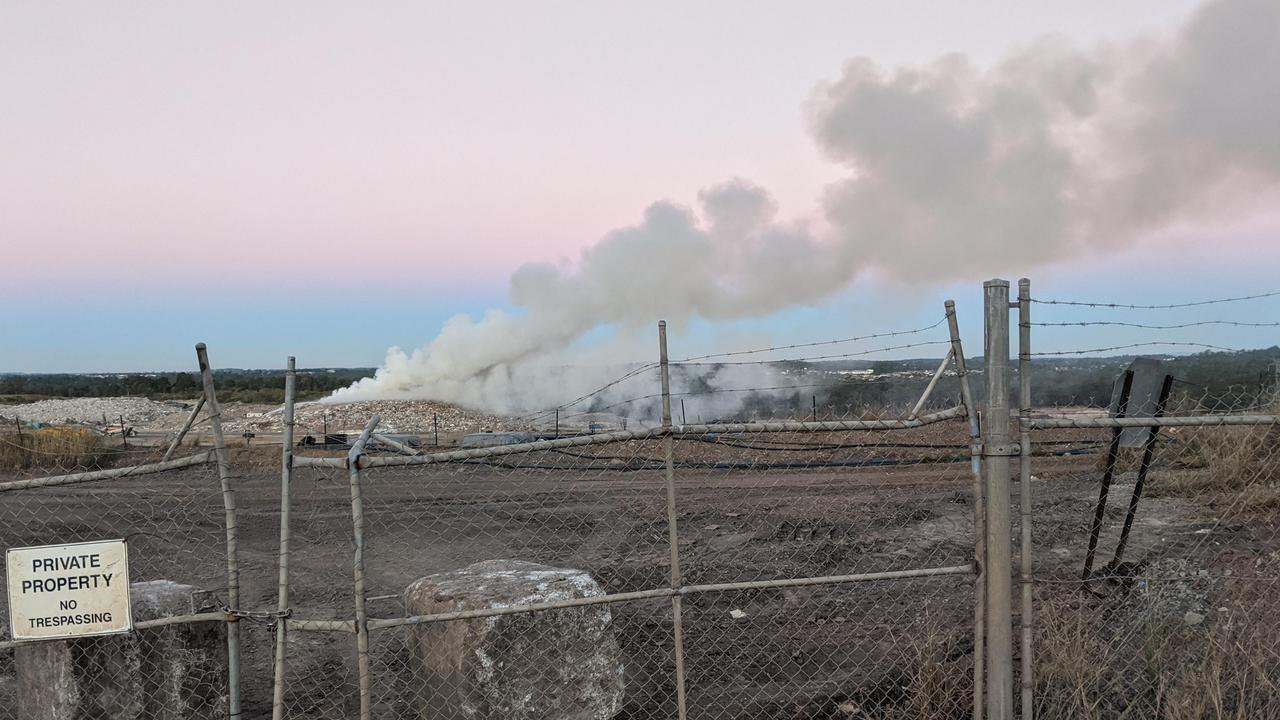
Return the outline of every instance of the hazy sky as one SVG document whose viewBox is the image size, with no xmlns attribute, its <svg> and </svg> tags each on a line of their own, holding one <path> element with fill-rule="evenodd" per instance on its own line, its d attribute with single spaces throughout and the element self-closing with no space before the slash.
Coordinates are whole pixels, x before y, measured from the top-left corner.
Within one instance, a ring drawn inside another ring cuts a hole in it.
<svg viewBox="0 0 1280 720">
<path fill-rule="evenodd" d="M 613 229 L 638 223 L 646 205 L 664 199 L 693 205 L 701 189 L 733 177 L 747 178 L 772 192 L 783 218 L 814 219 L 828 185 L 848 174 L 816 145 L 804 111 L 819 82 L 838 79 L 848 58 L 866 56 L 885 68 L 926 63 L 956 51 L 985 67 L 1051 32 L 1085 48 L 1167 30 L 1183 21 L 1197 3 L 1181 0 L 1037 2 L 840 2 L 244 3 L 57 3 L 10 0 L 0 5 L 0 241 L 4 253 L 0 305 L 0 372 L 187 368 L 194 341 L 209 342 L 217 365 L 278 366 L 287 353 L 310 365 L 377 365 L 389 345 L 420 346 L 454 313 L 510 307 L 506 278 L 523 262 L 571 260 Z M 1229 222 L 1170 229 L 1117 257 L 1100 252 L 1033 268 L 1045 295 L 1115 299 L 1189 299 L 1276 289 L 1278 216 L 1254 210 Z M 868 280 L 814 307 L 729 323 L 692 325 L 685 345 L 829 338 L 933 316 L 944 295 L 955 295 L 970 319 L 980 314 L 980 278 L 952 284 Z M 1273 330 L 1244 333 L 1222 330 L 1200 336 L 1219 343 L 1273 344 Z M 1280 302 L 1239 308 L 1252 320 L 1274 318 Z M 1016 264 L 984 273 L 1013 276 L 1028 269 Z"/>
</svg>

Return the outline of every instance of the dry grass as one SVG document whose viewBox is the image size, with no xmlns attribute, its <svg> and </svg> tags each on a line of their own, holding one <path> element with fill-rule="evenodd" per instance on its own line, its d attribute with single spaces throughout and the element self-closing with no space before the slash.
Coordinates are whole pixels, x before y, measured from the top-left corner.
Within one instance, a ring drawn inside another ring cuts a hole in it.
<svg viewBox="0 0 1280 720">
<path fill-rule="evenodd" d="M 1263 718 L 1280 718 L 1280 582 L 1275 568 L 1261 568 L 1266 547 L 1254 544 L 1240 554 L 1215 544 L 1196 548 L 1207 555 L 1198 559 L 1242 557 L 1249 567 L 1236 567 L 1252 577 L 1228 574 L 1231 563 L 1204 575 L 1189 571 L 1161 580 L 1153 577 L 1103 600 L 1084 595 L 1068 585 L 1043 585 L 1036 620 L 1036 717 L 1042 720 L 1082 718 L 1185 720 Z M 1250 528 L 1242 542 L 1272 537 L 1280 511 L 1280 427 L 1223 427 L 1174 428 L 1162 431 L 1155 465 L 1148 483 L 1148 494 L 1188 500 L 1187 506 L 1224 523 Z M 1141 451 L 1125 451 L 1117 459 L 1117 475 L 1137 470 Z"/>
<path fill-rule="evenodd" d="M 34 468 L 71 471 L 103 467 L 113 460 L 118 450 L 106 437 L 87 429 L 75 427 L 47 427 L 21 433 L 6 433 L 0 437 L 0 469 L 14 471 Z"/>
<path fill-rule="evenodd" d="M 1077 598 L 1060 598 L 1046 602 L 1039 613 L 1036 660 L 1036 717 L 1042 720 L 1094 718 L 1178 720 L 1280 718 L 1280 656 L 1276 652 L 1280 638 L 1273 619 L 1280 606 L 1270 580 L 1241 580 L 1215 594 L 1214 602 L 1201 609 L 1203 621 L 1189 623 L 1178 600 L 1134 594 L 1096 606 Z"/>
<path fill-rule="evenodd" d="M 883 719 L 888 720 L 961 720 L 971 716 L 972 702 L 972 665 L 967 662 L 968 655 L 958 651 L 956 635 L 946 632 L 936 623 L 927 621 L 926 630 L 921 636 L 913 636 L 911 643 L 914 650 L 914 663 L 904 674 L 902 701 L 883 708 Z"/>
<path fill-rule="evenodd" d="M 1167 468 L 1153 473 L 1150 486 L 1150 495 L 1194 499 L 1207 506 L 1232 508 L 1235 512 L 1245 515 L 1280 511 L 1280 428 L 1261 426 L 1249 427 L 1218 427 L 1185 429 L 1173 436 L 1173 441 L 1167 449 Z"/>
</svg>

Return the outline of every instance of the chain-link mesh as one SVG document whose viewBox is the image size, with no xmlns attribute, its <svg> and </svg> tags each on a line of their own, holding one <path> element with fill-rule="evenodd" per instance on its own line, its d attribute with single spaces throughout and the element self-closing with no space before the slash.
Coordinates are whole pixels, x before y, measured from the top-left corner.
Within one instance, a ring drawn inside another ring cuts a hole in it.
<svg viewBox="0 0 1280 720">
<path fill-rule="evenodd" d="M 1221 346 L 1224 333 L 1278 326 L 1272 321 L 1247 322 L 1222 305 L 1271 299 L 1274 292 L 1172 304 L 1093 302 L 1026 299 L 1022 305 L 1024 340 L 1033 327 L 1052 328 L 1021 349 L 1032 395 L 1048 406 L 1024 411 L 1031 430 L 1030 485 L 1033 493 L 1034 565 L 1033 709 L 1037 718 L 1280 718 L 1278 631 L 1280 576 L 1280 424 L 1280 392 L 1273 351 L 1236 351 Z M 1052 317 L 1028 322 L 1032 302 Z M 1082 327 L 1108 342 L 1080 341 Z M 1147 357 L 1088 357 L 1140 351 Z M 1071 318 L 1053 306 L 1070 306 Z"/>
<path fill-rule="evenodd" d="M 141 627 L 128 635 L 20 645 L 0 651 L 0 717 L 119 717 L 162 717 L 181 710 L 185 717 L 225 718 L 228 688 L 225 631 L 221 620 L 227 579 L 223 498 L 215 465 L 205 462 L 177 470 L 47 487 L 6 488 L 0 495 L 0 545 L 3 549 L 115 539 L 127 540 L 135 624 Z M 44 462 L 10 470 L 9 483 L 86 470 L 80 462 L 66 468 Z M 213 612 L 212 619 L 146 628 L 147 621 Z M 0 599 L 6 639 L 10 638 L 6 598 Z"/>
<path fill-rule="evenodd" d="M 1280 427 L 1265 419 L 1223 426 L 1224 419 L 1275 412 L 1273 395 L 1238 391 L 1207 393 L 1193 387 L 1174 391 L 1165 416 L 1197 424 L 1161 427 L 1154 422 L 1136 429 L 1142 441 L 1150 440 L 1151 456 L 1144 464 L 1144 447 L 1121 447 L 1111 455 L 1116 428 L 1053 428 L 1034 431 L 1033 486 L 1035 490 L 1036 594 L 1037 603 L 1035 665 L 1036 708 L 1038 717 L 1280 717 L 1274 678 L 1280 673 L 1280 657 L 1276 653 L 1280 556 Z M 1111 475 L 1089 582 L 1083 582 L 1085 560 L 1104 476 Z M 1108 414 L 1105 408 L 1074 407 L 1034 413 L 1037 417 L 1085 423 Z M 1123 535 L 1123 555 L 1115 556 Z"/>
<path fill-rule="evenodd" d="M 488 605 L 487 599 L 458 596 L 454 604 L 425 605 L 406 596 L 406 588 L 418 578 L 457 571 L 486 561 L 511 560 L 586 573 L 589 587 L 556 591 L 557 581 L 544 592 L 534 589 L 527 602 L 668 588 L 669 554 L 662 440 L 650 439 L 574 448 L 528 452 L 462 463 L 371 469 L 364 472 L 369 614 L 388 618 Z M 464 717 L 476 689 L 468 679 L 442 677 L 435 669 L 445 659 L 429 656 L 447 634 L 470 631 L 476 644 L 470 651 L 490 654 L 495 665 L 487 699 L 519 717 L 582 705 L 607 713 L 600 717 L 665 717 L 674 715 L 675 689 L 671 601 L 664 598 L 554 610 L 533 614 L 376 630 L 371 641 L 374 717 L 413 717 L 413 712 L 430 712 L 433 718 Z M 479 638 L 477 628 L 493 627 L 493 638 Z M 518 596 L 492 600 L 518 604 Z M 556 697 L 577 692 L 584 697 Z"/>
<path fill-rule="evenodd" d="M 684 581 L 691 585 L 820 578 L 959 566 L 970 563 L 975 552 L 968 434 L 963 422 L 942 422 L 917 429 L 810 432 L 719 432 L 682 435 L 675 444 Z M 972 577 L 939 577 L 860 582 L 818 581 L 811 585 L 756 588 L 691 595 L 684 603 L 690 718 L 963 717 L 971 706 L 973 591 Z"/>
<path fill-rule="evenodd" d="M 953 412 L 934 422 L 890 424 L 899 429 L 866 429 L 859 422 L 778 428 L 698 426 L 580 439 L 575 446 L 532 449 L 444 462 L 367 454 L 358 475 L 363 535 L 362 574 L 369 627 L 367 705 L 375 718 L 560 717 L 668 718 L 684 713 L 696 718 L 968 717 L 973 703 L 973 593 L 974 516 L 969 429 Z M 300 468 L 294 473 L 290 596 L 292 609 L 285 715 L 291 718 L 348 718 L 361 707 L 352 566 L 332 562 L 336 553 L 352 548 L 352 476 L 336 456 L 328 468 Z"/>
</svg>

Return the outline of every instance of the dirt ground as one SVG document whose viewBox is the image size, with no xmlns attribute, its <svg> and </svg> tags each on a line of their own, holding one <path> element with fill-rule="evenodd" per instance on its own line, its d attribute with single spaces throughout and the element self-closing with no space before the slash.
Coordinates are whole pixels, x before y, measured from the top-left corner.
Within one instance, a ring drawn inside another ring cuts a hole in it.
<svg viewBox="0 0 1280 720">
<path fill-rule="evenodd" d="M 674 442 L 681 582 L 686 585 L 835 575 L 965 565 L 973 560 L 973 499 L 964 423 L 950 422 L 915 431 L 712 437 Z M 413 579 L 487 559 L 512 558 L 589 571 L 609 593 L 668 587 L 671 573 L 662 441 L 635 442 L 510 456 L 497 462 L 367 470 L 362 474 L 366 527 L 369 615 L 389 619 L 405 614 L 398 596 Z M 941 666 L 951 702 L 932 717 L 964 717 L 969 710 L 956 698 L 971 690 L 973 578 L 957 576 L 693 594 L 683 599 L 682 618 L 690 718 L 852 718 L 909 716 L 926 660 Z M 225 600 L 223 506 L 212 466 L 165 474 L 9 494 L 0 536 L 5 547 L 129 536 L 132 581 L 164 578 L 206 589 L 209 608 Z M 350 478 L 345 470 L 297 469 L 293 484 L 290 601 L 293 619 L 348 619 L 353 616 Z M 1097 492 L 1099 434 L 1071 430 L 1045 439 L 1046 456 L 1033 460 L 1037 573 L 1052 582 L 1078 575 Z M 671 601 L 660 599 L 610 605 L 626 673 L 624 718 L 675 717 L 675 667 Z M 289 718 L 350 718 L 358 704 L 354 636 L 330 632 L 292 632 L 289 641 Z M 278 469 L 243 467 L 236 481 L 243 608 L 274 610 L 280 509 Z M 1175 497 L 1144 499 L 1127 556 L 1136 564 L 1187 551 L 1203 538 L 1206 513 Z M 404 629 L 387 629 L 372 635 L 373 696 L 378 718 L 414 718 L 417 697 L 407 663 Z M 269 718 L 273 633 L 267 620 L 244 620 L 244 718 Z M 1112 549 L 1133 477 L 1125 475 L 1116 484 L 1101 547 Z M 13 708 L 12 658 L 0 655 L 0 718 Z"/>
</svg>

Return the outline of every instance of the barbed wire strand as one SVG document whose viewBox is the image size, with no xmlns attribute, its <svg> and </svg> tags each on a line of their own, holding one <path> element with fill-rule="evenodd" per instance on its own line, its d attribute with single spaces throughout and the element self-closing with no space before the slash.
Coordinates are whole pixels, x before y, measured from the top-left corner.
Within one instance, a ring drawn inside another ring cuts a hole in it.
<svg viewBox="0 0 1280 720">
<path fill-rule="evenodd" d="M 1173 341 L 1154 341 L 1150 342 L 1136 343 L 1131 344 L 1081 350 L 1049 352 L 1038 352 L 1030 353 L 1031 356 L 1039 356 L 1043 357 L 1054 356 L 1079 355 L 1154 346 L 1180 346 L 1193 347 L 1224 352 L 1242 352 L 1242 350 L 1204 343 Z"/>
<path fill-rule="evenodd" d="M 730 388 L 677 392 L 668 393 L 672 398 L 683 397 L 698 397 L 723 393 L 734 393 L 757 392 L 812 388 L 821 387 L 825 383 L 809 383 L 796 385 L 746 388 Z M 662 398 L 662 393 L 653 393 L 623 400 L 607 405 L 593 411 L 586 411 L 567 416 L 563 419 L 602 412 L 625 405 L 646 400 Z"/>
<path fill-rule="evenodd" d="M 930 341 L 885 347 L 859 352 L 795 358 L 743 361 L 702 362 L 682 361 L 671 364 L 678 366 L 753 365 L 810 362 L 824 360 L 842 359 L 865 356 L 885 352 L 929 346 L 950 345 L 950 340 L 946 341 Z"/>
<path fill-rule="evenodd" d="M 833 345 L 872 339 L 916 334 L 937 328 L 947 321 L 945 317 L 935 323 L 926 327 L 896 331 L 822 341 L 781 345 L 755 349 L 715 353 L 687 358 L 672 362 L 679 363 L 688 363 L 721 357 L 728 357 L 755 354 L 808 347 L 813 347 Z"/>
<path fill-rule="evenodd" d="M 566 409 L 652 369 L 659 367 L 660 363 L 652 362 L 634 369 L 606 384 L 565 403 L 548 409 L 536 411 L 516 416 L 510 419 L 513 422 L 533 422 L 558 411 Z"/>
<path fill-rule="evenodd" d="M 822 382 L 775 386 L 765 386 L 745 388 L 716 388 L 705 390 L 695 390 L 669 393 L 671 397 L 698 397 L 723 393 L 738 393 L 806 389 L 824 387 L 830 383 Z M 573 419 L 592 414 L 601 413 L 628 404 L 662 397 L 662 393 L 652 393 L 615 402 L 593 410 L 578 412 L 561 418 L 562 421 Z M 868 352 L 875 352 L 919 345 L 940 344 L 939 343 L 922 343 L 914 345 L 901 346 Z M 726 364 L 749 364 L 788 361 L 755 361 L 751 363 L 723 363 Z M 706 363 L 679 363 L 683 365 L 702 365 Z M 863 353 L 849 354 L 858 355 Z"/>
<path fill-rule="evenodd" d="M 1031 302 L 1039 304 L 1052 305 L 1060 305 L 1095 308 L 1148 310 L 1185 308 L 1269 298 L 1280 296 L 1280 291 L 1262 293 L 1244 296 L 1221 298 L 1183 303 L 1139 305 L 1109 302 L 1095 302 L 1032 298 Z"/>
<path fill-rule="evenodd" d="M 1219 326 L 1252 327 L 1256 328 L 1269 327 L 1280 327 L 1280 322 L 1244 322 L 1220 320 L 1210 320 L 1178 324 L 1159 325 L 1112 321 L 1070 322 L 1036 322 L 1028 323 L 1028 326 L 1048 327 L 1058 327 L 1115 326 L 1146 329 L 1155 329 L 1159 330 L 1178 329 L 1212 325 Z"/>
</svg>

